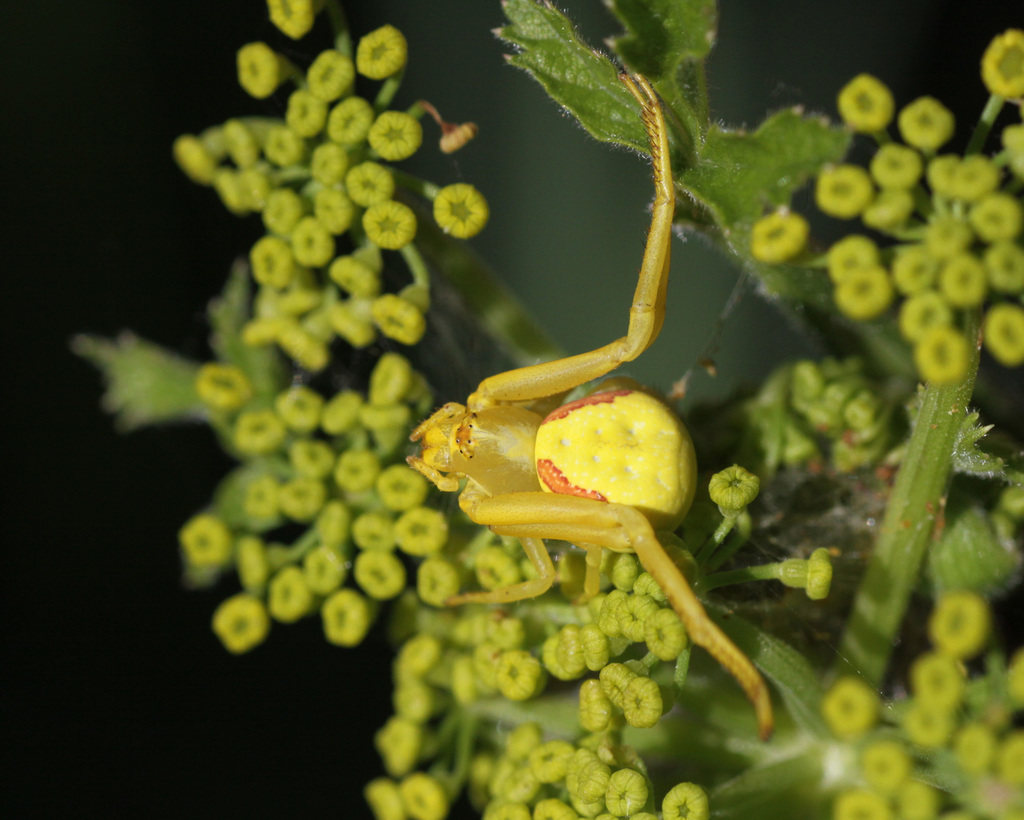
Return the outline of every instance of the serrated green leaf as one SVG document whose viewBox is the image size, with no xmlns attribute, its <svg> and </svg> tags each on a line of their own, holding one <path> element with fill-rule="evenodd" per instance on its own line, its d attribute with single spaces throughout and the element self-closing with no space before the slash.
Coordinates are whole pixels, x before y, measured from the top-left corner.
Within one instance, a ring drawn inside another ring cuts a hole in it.
<svg viewBox="0 0 1024 820">
<path fill-rule="evenodd" d="M 256 397 L 266 399 L 274 395 L 287 386 L 287 374 L 281 357 L 272 346 L 256 347 L 244 344 L 241 337 L 243 327 L 251 317 L 251 289 L 248 265 L 240 260 L 233 267 L 220 295 L 209 303 L 207 313 L 211 328 L 211 346 L 220 359 L 238 367 L 245 373 L 251 384 Z"/>
<path fill-rule="evenodd" d="M 704 61 L 715 41 L 717 21 L 717 5 L 715 0 L 612 0 L 611 9 L 624 26 L 627 33 L 612 40 L 612 47 L 630 69 L 647 77 L 672 111 L 685 122 L 685 129 L 691 134 L 703 134 L 708 125 L 708 108 L 704 67 Z"/>
<path fill-rule="evenodd" d="M 825 164 L 839 160 L 846 152 L 850 139 L 849 134 L 819 118 L 808 118 L 796 109 L 787 109 L 771 115 L 755 132 L 731 131 L 718 127 L 710 127 L 697 164 L 680 172 L 678 179 L 688 192 L 714 214 L 716 223 L 731 232 L 748 228 L 767 208 L 787 205 L 793 193 Z"/>
<path fill-rule="evenodd" d="M 93 364 L 101 371 L 107 386 L 102 401 L 103 409 L 114 415 L 116 428 L 123 432 L 154 424 L 200 420 L 205 414 L 195 389 L 195 380 L 199 364 L 124 330 L 115 340 L 84 334 L 73 337 L 71 345 L 72 351 Z"/>
<path fill-rule="evenodd" d="M 978 425 L 979 415 L 976 411 L 965 415 L 953 449 L 953 469 L 957 472 L 1004 481 L 1014 484 L 1024 484 L 1024 453 L 1019 446 L 1009 438 L 997 434 L 989 435 L 994 425 Z"/>
<path fill-rule="evenodd" d="M 647 138 L 638 114 L 637 103 L 618 79 L 619 69 L 607 56 L 595 50 L 581 39 L 570 20 L 546 0 L 505 0 L 504 11 L 511 24 L 501 28 L 497 34 L 505 41 L 517 47 L 517 52 L 508 58 L 511 64 L 526 70 L 538 80 L 552 98 L 565 107 L 593 137 L 601 141 L 621 144 L 639 151 L 647 152 Z"/>
</svg>

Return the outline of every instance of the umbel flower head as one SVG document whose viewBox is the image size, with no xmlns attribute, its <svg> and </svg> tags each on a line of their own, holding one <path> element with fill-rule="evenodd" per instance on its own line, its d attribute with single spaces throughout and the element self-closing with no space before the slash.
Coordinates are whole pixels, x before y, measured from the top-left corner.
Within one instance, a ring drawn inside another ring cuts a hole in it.
<svg viewBox="0 0 1024 820">
<path fill-rule="evenodd" d="M 417 196 L 432 201 L 434 216 L 442 230 L 458 238 L 472 237 L 487 224 L 488 203 L 473 186 L 463 183 L 442 188 L 398 172 L 393 165 L 410 157 L 422 146 L 421 118 L 428 110 L 442 122 L 431 105 L 416 103 L 405 111 L 389 109 L 408 59 L 406 38 L 394 26 L 386 25 L 359 38 L 353 52 L 331 49 L 320 52 L 304 71 L 262 41 L 245 45 L 237 53 L 238 79 L 243 88 L 259 100 L 295 87 L 287 94 L 284 119 L 235 118 L 198 136 L 184 135 L 174 143 L 174 159 L 194 182 L 213 187 L 229 211 L 238 215 L 259 214 L 268 233 L 253 245 L 250 255 L 252 274 L 259 286 L 255 315 L 243 332 L 243 343 L 255 347 L 274 345 L 305 370 L 320 371 L 328 366 L 338 340 L 355 347 L 369 347 L 380 335 L 406 345 L 416 344 L 427 328 L 424 314 L 429 309 L 429 273 L 415 241 L 419 216 L 410 204 Z M 376 251 L 399 252 L 411 278 L 411 287 L 384 293 L 381 272 L 387 258 L 378 254 L 370 263 L 372 286 L 365 275 L 356 281 L 336 267 L 340 259 L 371 258 Z M 271 22 L 292 39 L 302 37 L 310 30 L 324 2 L 268 2 Z M 364 84 L 385 81 L 372 98 L 359 95 L 370 90 Z"/>
<path fill-rule="evenodd" d="M 1007 663 L 998 650 L 989 659 L 983 676 L 971 678 L 966 664 L 988 649 L 992 618 L 987 602 L 973 591 L 955 590 L 939 596 L 927 624 L 934 649 L 921 654 L 909 667 L 909 693 L 895 702 L 884 703 L 880 695 L 856 676 L 844 676 L 835 681 L 822 700 L 822 714 L 832 733 L 845 742 L 856 740 L 858 764 L 842 774 L 847 783 L 838 791 L 833 806 L 833 817 L 937 817 L 941 805 L 948 811 L 942 817 L 965 816 L 1017 817 L 1024 803 L 1024 734 L 1014 727 L 1014 713 L 1019 714 L 1024 702 L 1014 694 L 1014 679 L 1024 671 L 1024 651 L 1018 650 Z"/>
<path fill-rule="evenodd" d="M 815 201 L 822 213 L 839 220 L 859 220 L 870 233 L 842 238 L 821 259 L 833 284 L 837 312 L 858 323 L 895 318 L 901 336 L 911 347 L 919 375 L 935 384 L 957 384 L 968 375 L 978 334 L 985 349 L 998 363 L 1011 368 L 1024 364 L 1024 248 L 1024 205 L 1021 198 L 1022 163 L 1014 164 L 1013 157 L 1024 154 L 1024 126 L 1007 126 L 994 158 L 977 153 L 1004 98 L 1015 99 L 1024 95 L 1024 32 L 1013 28 L 993 38 L 981 61 L 982 81 L 993 96 L 966 154 L 941 153 L 955 133 L 954 115 L 939 101 L 926 95 L 896 111 L 891 92 L 881 81 L 865 73 L 853 79 L 839 92 L 837 104 L 841 118 L 852 131 L 874 135 L 880 144 L 866 168 L 846 163 L 824 168 L 816 180 Z M 791 261 L 803 251 L 805 241 L 792 218 L 782 211 L 768 215 L 753 226 L 751 252 L 755 259 L 772 264 Z M 891 141 L 888 130 L 894 119 L 902 143 Z"/>
</svg>

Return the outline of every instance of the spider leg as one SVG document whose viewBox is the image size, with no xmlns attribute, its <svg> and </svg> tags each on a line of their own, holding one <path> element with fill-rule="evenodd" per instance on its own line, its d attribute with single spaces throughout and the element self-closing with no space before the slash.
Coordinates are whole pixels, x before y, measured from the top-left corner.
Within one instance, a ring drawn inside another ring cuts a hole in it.
<svg viewBox="0 0 1024 820">
<path fill-rule="evenodd" d="M 655 198 L 652 208 L 652 217 L 637 285 L 630 310 L 627 335 L 593 351 L 561 359 L 504 372 L 485 379 L 466 402 L 470 410 L 475 411 L 498 402 L 526 402 L 567 391 L 606 374 L 625 362 L 634 360 L 651 345 L 658 335 L 663 324 L 670 258 L 670 245 L 675 207 L 675 193 L 670 163 L 667 129 L 658 99 L 648 82 L 642 77 L 622 74 L 622 81 L 640 104 L 642 118 L 649 137 L 655 187 Z"/>
<path fill-rule="evenodd" d="M 478 497 L 467 511 L 473 520 L 489 527 L 497 533 L 525 539 L 555 539 L 598 546 L 616 551 L 633 551 L 643 566 L 661 586 L 674 610 L 681 618 L 693 642 L 706 650 L 735 678 L 755 707 L 760 737 L 767 739 L 772 732 L 773 720 L 769 694 L 764 680 L 750 661 L 710 618 L 683 575 L 662 547 L 646 517 L 632 507 L 577 496 L 537 492 L 526 492 L 494 497 Z"/>
<path fill-rule="evenodd" d="M 537 578 L 494 590 L 462 593 L 448 598 L 445 603 L 448 607 L 468 603 L 503 604 L 540 596 L 551 587 L 556 575 L 554 566 L 547 548 L 540 538 L 521 537 L 520 541 L 530 561 L 539 574 Z"/>
</svg>

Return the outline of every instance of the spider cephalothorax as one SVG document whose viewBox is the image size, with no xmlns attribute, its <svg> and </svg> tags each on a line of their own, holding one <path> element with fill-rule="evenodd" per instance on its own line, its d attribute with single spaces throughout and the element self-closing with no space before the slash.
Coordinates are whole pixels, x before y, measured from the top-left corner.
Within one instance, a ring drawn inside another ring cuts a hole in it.
<svg viewBox="0 0 1024 820">
<path fill-rule="evenodd" d="M 556 573 L 543 539 L 564 540 L 586 550 L 585 598 L 599 592 L 601 551 L 633 552 L 662 589 L 696 645 L 702 646 L 735 677 L 755 705 L 761 737 L 771 734 L 772 714 L 766 686 L 757 670 L 711 619 L 657 538 L 656 530 L 677 527 L 693 500 L 697 470 L 690 436 L 676 414 L 665 403 L 638 385 L 607 384 L 585 397 L 551 409 L 552 400 L 602 376 L 640 355 L 656 338 L 663 322 L 675 196 L 668 154 L 667 131 L 657 98 L 646 79 L 622 74 L 622 80 L 639 103 L 650 141 L 656 193 L 651 222 L 626 336 L 591 352 L 498 374 L 483 380 L 465 404 L 447 403 L 416 428 L 411 438 L 421 444 L 421 455 L 408 457 L 409 463 L 444 491 L 457 492 L 465 481 L 458 503 L 471 519 L 499 534 L 519 538 L 538 576 L 510 587 L 455 595 L 447 603 L 506 603 L 540 595 L 552 586 Z"/>
</svg>

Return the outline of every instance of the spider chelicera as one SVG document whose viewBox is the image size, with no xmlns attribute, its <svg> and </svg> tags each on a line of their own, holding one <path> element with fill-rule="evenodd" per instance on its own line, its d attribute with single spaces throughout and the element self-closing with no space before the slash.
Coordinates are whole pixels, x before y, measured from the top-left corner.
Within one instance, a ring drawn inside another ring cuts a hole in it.
<svg viewBox="0 0 1024 820">
<path fill-rule="evenodd" d="M 677 415 L 662 401 L 636 383 L 621 379 L 605 382 L 584 398 L 561 404 L 568 392 L 635 359 L 653 343 L 663 325 L 675 199 L 666 126 L 658 99 L 646 78 L 622 73 L 621 80 L 637 100 L 650 143 L 655 189 L 651 223 L 625 337 L 590 352 L 500 373 L 483 380 L 464 404 L 446 403 L 414 430 L 411 439 L 422 443 L 420 456 L 409 456 L 408 462 L 443 491 L 456 492 L 467 479 L 458 502 L 469 518 L 500 535 L 518 537 L 538 577 L 508 587 L 453 595 L 446 603 L 508 603 L 540 595 L 550 588 L 557 574 L 543 539 L 564 540 L 587 551 L 583 599 L 599 592 L 601 551 L 634 552 L 645 570 L 659 583 L 694 643 L 704 648 L 736 679 L 754 705 L 761 737 L 766 739 L 772 731 L 771 703 L 766 686 L 757 669 L 709 617 L 681 572 L 659 542 L 655 530 L 671 530 L 679 524 L 693 501 L 697 472 L 692 440 Z"/>
</svg>

